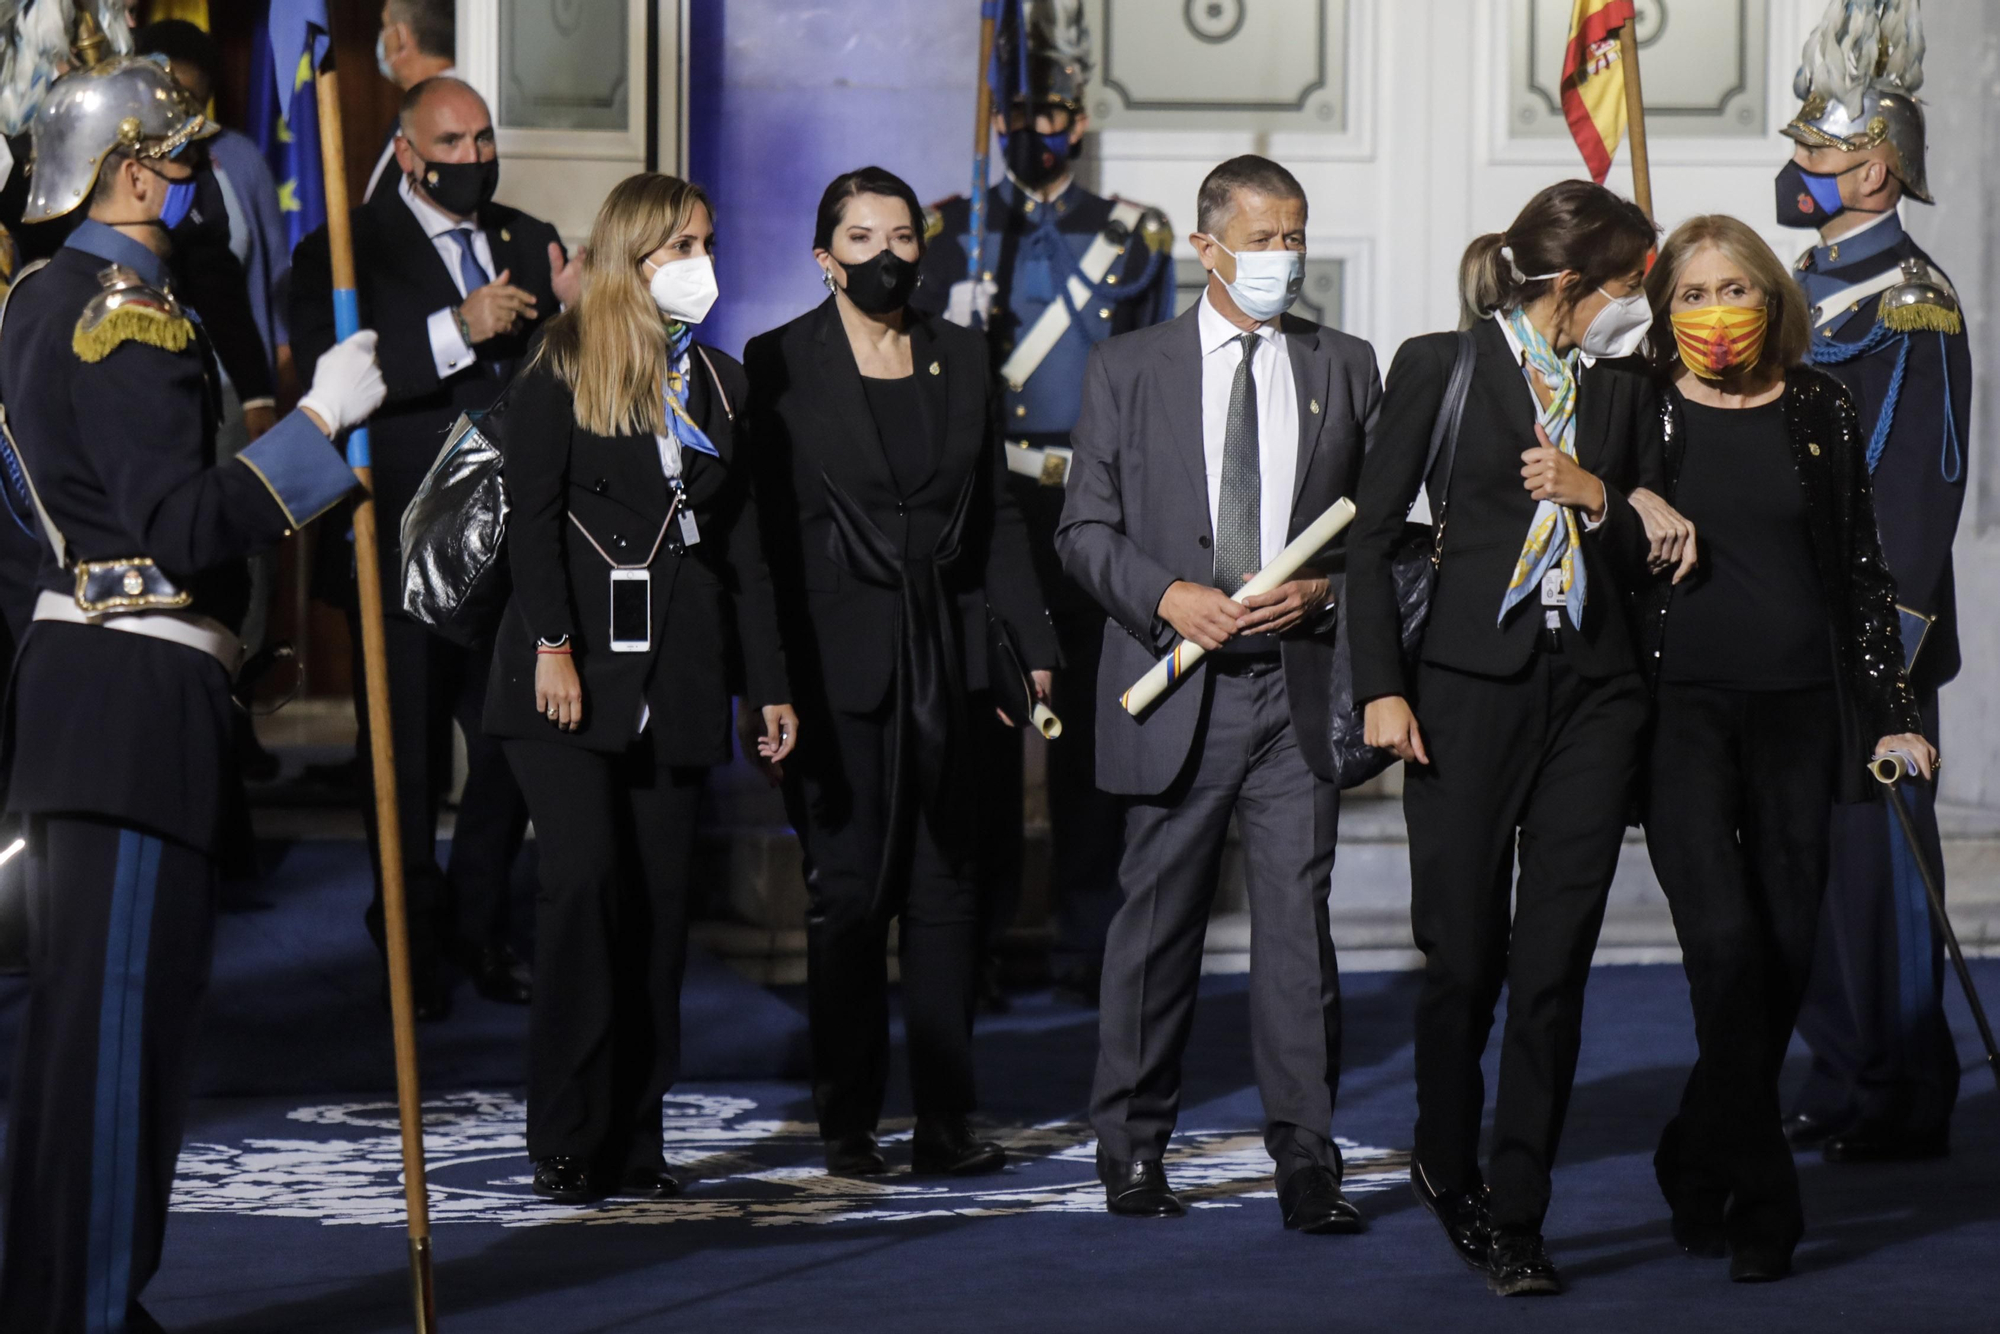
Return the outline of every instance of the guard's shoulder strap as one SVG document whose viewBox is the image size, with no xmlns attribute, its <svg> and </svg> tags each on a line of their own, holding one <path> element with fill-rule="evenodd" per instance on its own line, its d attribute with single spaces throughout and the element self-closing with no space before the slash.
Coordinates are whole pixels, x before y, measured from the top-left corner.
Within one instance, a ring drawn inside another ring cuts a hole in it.
<svg viewBox="0 0 2000 1334">
<path fill-rule="evenodd" d="M 1081 306 L 1105 278 L 1113 263 L 1124 253 L 1145 213 L 1143 206 L 1122 199 L 1115 201 L 1106 226 L 1089 245 L 1066 283 L 1067 301 L 1060 295 L 1045 308 L 1018 343 L 999 371 L 1003 380 L 1009 388 L 1018 394 L 1071 324 L 1071 305 Z"/>
<path fill-rule="evenodd" d="M 15 441 L 5 403 L 0 400 L 0 438 L 15 461 L 40 521 L 54 551 L 59 567 L 67 569 L 70 564 L 66 539 L 55 523 L 41 500 L 25 458 Z M 49 263 L 48 259 L 38 259 L 23 268 L 0 300 L 0 338 L 4 338 L 4 328 L 7 309 L 25 282 Z"/>
</svg>

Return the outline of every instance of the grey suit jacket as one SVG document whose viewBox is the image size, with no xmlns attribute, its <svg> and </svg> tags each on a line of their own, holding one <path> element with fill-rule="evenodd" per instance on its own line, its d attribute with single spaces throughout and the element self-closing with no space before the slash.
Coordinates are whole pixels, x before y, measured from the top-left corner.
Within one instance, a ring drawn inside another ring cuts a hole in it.
<svg viewBox="0 0 2000 1334">
<path fill-rule="evenodd" d="M 1171 321 L 1109 339 L 1092 351 L 1086 371 L 1081 414 L 1071 433 L 1073 457 L 1056 543 L 1064 568 L 1107 612 L 1098 680 L 1096 777 L 1100 789 L 1124 795 L 1157 795 L 1169 787 L 1186 764 L 1198 731 L 1208 674 L 1203 662 L 1141 721 L 1126 714 L 1118 697 L 1175 643 L 1176 633 L 1155 614 L 1162 595 L 1174 581 L 1213 582 L 1213 547 L 1203 446 L 1198 307 Z M 1295 535 L 1355 485 L 1382 394 L 1374 349 L 1363 340 L 1287 315 L 1280 322 L 1299 400 L 1300 433 L 1289 534 Z M 1285 638 L 1282 653 L 1293 722 L 1304 758 L 1316 775 L 1336 779 L 1330 736 L 1334 636 L 1331 626 L 1314 624 Z"/>
</svg>

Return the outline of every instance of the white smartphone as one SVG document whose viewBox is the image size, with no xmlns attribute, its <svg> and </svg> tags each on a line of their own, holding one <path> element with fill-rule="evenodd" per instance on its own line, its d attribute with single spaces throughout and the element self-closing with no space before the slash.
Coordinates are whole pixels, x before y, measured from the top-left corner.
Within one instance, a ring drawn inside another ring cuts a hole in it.
<svg viewBox="0 0 2000 1334">
<path fill-rule="evenodd" d="M 645 569 L 615 569 L 610 572 L 610 649 L 614 652 L 650 652 L 650 571 Z"/>
</svg>

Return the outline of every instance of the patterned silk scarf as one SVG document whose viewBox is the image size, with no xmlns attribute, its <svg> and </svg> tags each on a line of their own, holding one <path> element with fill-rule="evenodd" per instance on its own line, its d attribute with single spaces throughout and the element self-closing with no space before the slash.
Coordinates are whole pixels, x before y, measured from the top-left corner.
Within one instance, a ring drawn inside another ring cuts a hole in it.
<svg viewBox="0 0 2000 1334">
<path fill-rule="evenodd" d="M 1581 529 L 1574 509 L 1543 499 L 1538 505 L 1496 620 L 1502 624 L 1512 607 L 1531 596 L 1539 598 L 1542 582 L 1552 568 L 1559 568 L 1567 611 L 1572 627 L 1580 627 L 1586 592 L 1586 571 L 1581 555 Z M 1571 458 L 1576 458 L 1575 433 L 1576 366 L 1580 352 L 1574 349 L 1559 359 L 1547 341 L 1518 308 L 1504 314 L 1527 359 L 1523 374 L 1537 371 L 1552 394 L 1547 404 L 1539 407 L 1538 420 L 1550 442 Z"/>
<path fill-rule="evenodd" d="M 691 416 L 687 408 L 693 331 L 689 325 L 679 323 L 669 325 L 671 345 L 669 370 L 665 378 L 664 395 L 670 432 L 681 447 L 719 458 L 719 452 Z"/>
</svg>

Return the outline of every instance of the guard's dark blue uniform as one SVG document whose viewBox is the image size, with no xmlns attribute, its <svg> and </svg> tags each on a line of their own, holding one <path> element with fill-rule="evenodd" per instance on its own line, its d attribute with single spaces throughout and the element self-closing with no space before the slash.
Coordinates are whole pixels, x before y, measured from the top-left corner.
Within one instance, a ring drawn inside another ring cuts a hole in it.
<svg viewBox="0 0 2000 1334">
<path fill-rule="evenodd" d="M 249 595 L 245 556 L 272 546 L 353 488 L 354 474 L 309 418 L 295 412 L 233 460 L 216 466 L 217 383 L 213 358 L 197 326 L 167 294 L 165 262 L 127 235 L 86 220 L 46 267 L 17 281 L 0 332 L 0 396 L 14 445 L 71 559 L 62 565 L 44 535 L 38 608 L 15 663 L 6 720 L 7 810 L 27 820 L 31 909 L 31 982 L 10 1109 L 4 1269 L 0 1269 L 0 1328 L 15 1334 L 159 1329 L 137 1299 L 157 1267 L 186 1099 L 193 1019 L 208 976 L 215 870 L 232 736 L 229 653 Z M 131 572 L 91 601 L 155 596 L 152 612 L 120 611 L 78 624 L 80 574 L 99 561 Z M 185 634 L 181 641 L 111 628 L 119 616 L 160 615 Z M 171 586 L 146 589 L 132 565 L 149 558 Z M 157 605 L 178 590 L 191 600 L 176 610 Z M 206 635 L 222 656 L 183 641 Z"/>
<path fill-rule="evenodd" d="M 1835 808 L 1831 873 L 1814 970 L 1797 1029 L 1814 1051 L 1813 1070 L 1798 1110 L 1834 1125 L 1856 1119 L 1874 1131 L 1919 1137 L 1945 1132 L 1957 1090 L 1960 1067 L 1942 1009 L 1945 965 L 1921 880 L 1893 811 L 1878 803 Z M 1870 462 L 1878 527 L 1901 607 L 1935 618 L 1911 667 L 1910 680 L 1931 743 L 1939 743 L 1938 690 L 1960 670 L 1951 549 L 1964 498 L 1972 380 L 1967 338 L 1953 313 L 1931 306 L 1928 318 L 1882 317 L 1880 295 L 1870 297 L 1814 343 L 1813 360 L 1845 382 L 1872 437 Z M 1814 304 L 1912 259 L 1932 263 L 1892 214 L 1868 229 L 1806 253 L 1796 275 Z M 1906 785 L 1928 863 L 1940 877 L 1944 872 L 1931 784 Z"/>
<path fill-rule="evenodd" d="M 1168 220 L 1155 210 L 1143 209 L 1135 225 L 1113 217 L 1118 201 L 1093 194 L 1074 182 L 1053 201 L 1037 200 L 1008 179 L 989 191 L 982 270 L 999 288 L 989 337 L 996 374 L 1052 301 L 1072 300 L 1068 328 L 1019 388 L 1002 382 L 1003 440 L 1035 449 L 1068 448 L 1070 430 L 1079 414 L 1085 365 L 1091 349 L 1108 337 L 1163 321 L 1174 314 L 1174 276 Z M 1123 820 L 1116 802 L 1095 789 L 1092 718 L 1103 611 L 1062 572 L 1052 541 L 1063 503 L 1063 474 L 1057 468 L 1039 477 L 1009 473 L 1063 655 L 1052 707 L 1070 724 L 1048 751 L 1047 791 L 1051 825 L 1051 892 L 1056 941 L 1051 963 L 1056 974 L 1094 986 L 1106 930 L 1117 905 L 1117 875 Z M 997 924 L 1004 927 L 1014 916 L 1020 881 L 1020 749 L 1016 732 L 990 736 L 981 803 L 992 819 L 982 863 Z M 970 202 L 960 196 L 932 210 L 921 285 L 912 303 L 938 314 L 944 310 L 951 285 L 968 278 Z M 1084 301 L 1065 295 L 1086 254 L 1104 236 L 1120 251 Z"/>
</svg>

